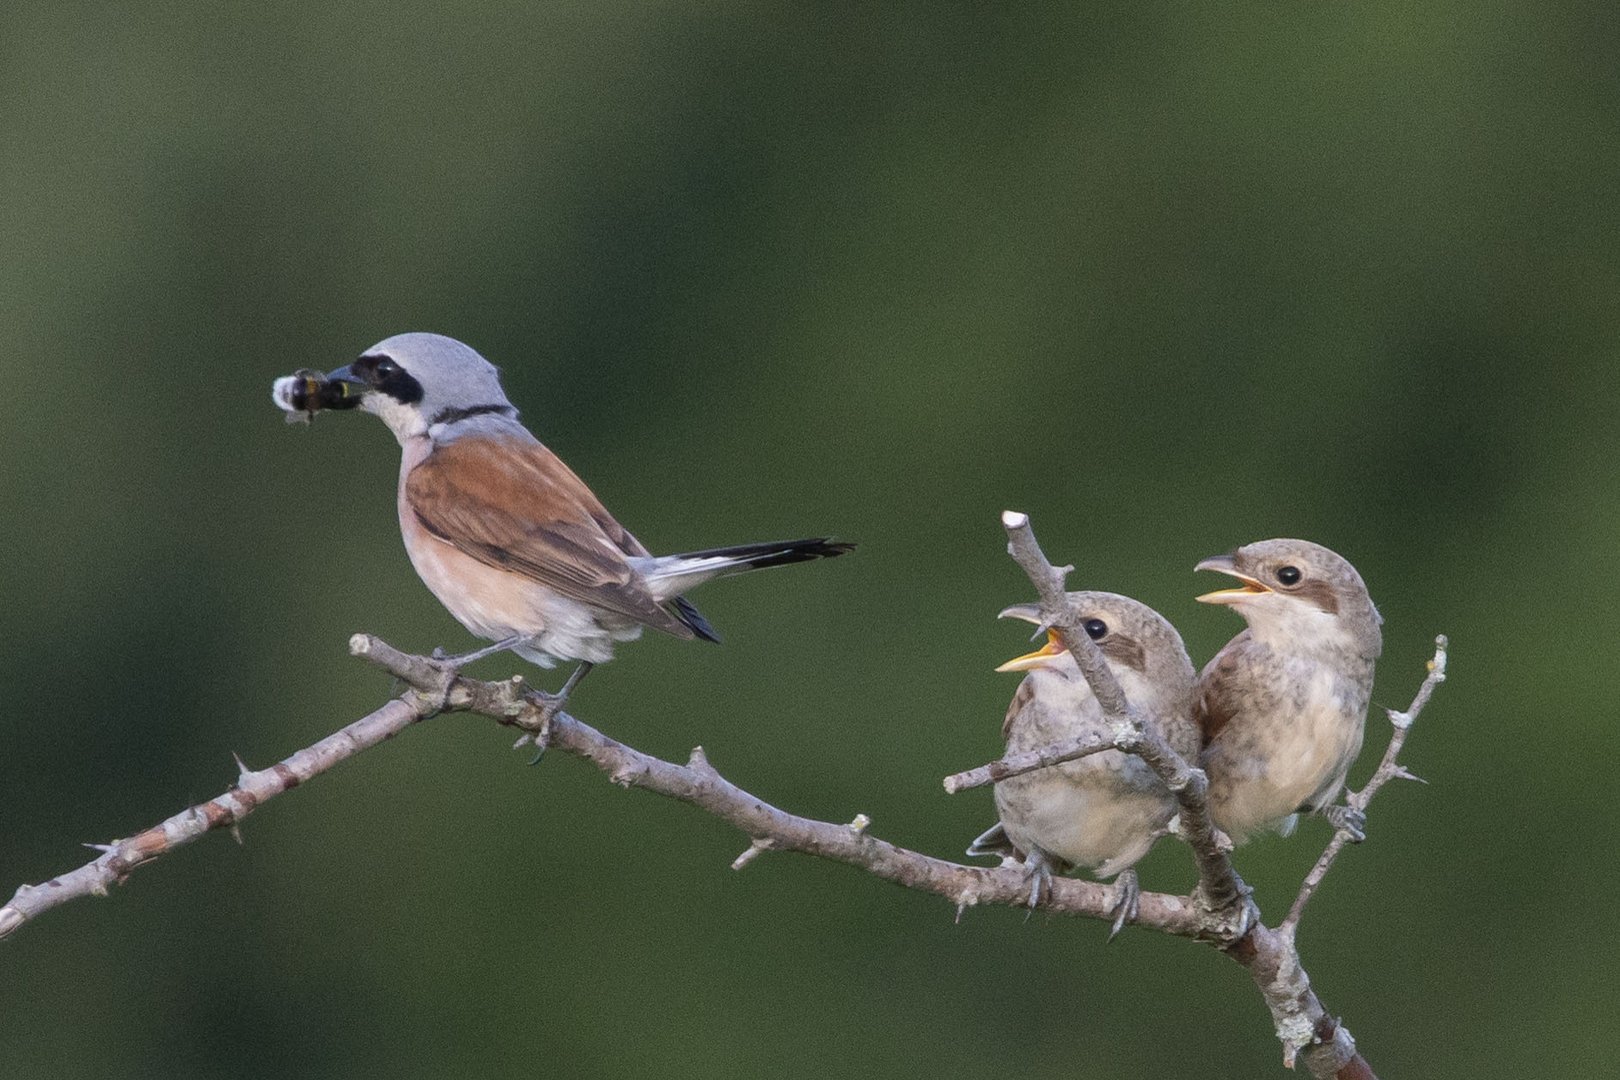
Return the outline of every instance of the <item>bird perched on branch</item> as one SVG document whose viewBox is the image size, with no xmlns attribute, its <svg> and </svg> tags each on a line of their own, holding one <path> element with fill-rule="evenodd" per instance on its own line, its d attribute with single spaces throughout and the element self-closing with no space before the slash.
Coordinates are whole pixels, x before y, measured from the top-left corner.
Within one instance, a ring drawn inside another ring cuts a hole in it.
<svg viewBox="0 0 1620 1080">
<path fill-rule="evenodd" d="M 525 428 L 501 387 L 497 368 L 468 345 L 432 333 L 405 333 L 379 342 L 350 364 L 324 376 L 309 371 L 276 381 L 272 397 L 289 414 L 355 408 L 380 416 L 404 448 L 396 504 L 406 552 L 423 582 L 465 628 L 495 645 L 445 661 L 452 668 L 506 648 L 545 668 L 559 660 L 580 662 L 565 691 L 591 666 L 610 659 L 617 643 L 637 638 L 649 626 L 680 638 L 719 641 L 709 624 L 683 593 L 715 577 L 844 554 L 854 545 L 818 538 L 734 546 L 655 557 L 605 509 L 586 484 Z"/>
<path fill-rule="evenodd" d="M 1101 880 L 1120 874 L 1121 898 L 1115 911 L 1111 937 L 1134 917 L 1139 887 L 1133 867 L 1165 831 L 1178 806 L 1174 796 L 1141 757 L 1111 750 L 999 781 L 994 789 L 1000 823 L 975 839 L 967 854 L 1021 858 L 1031 878 L 1030 906 L 1037 905 L 1054 869 L 1089 868 Z M 1157 732 L 1179 753 L 1191 760 L 1198 750 L 1198 736 L 1190 715 L 1196 673 L 1176 629 L 1154 610 L 1130 598 L 1107 592 L 1070 592 L 1068 596 L 1143 725 Z M 1048 630 L 1046 646 L 1001 665 L 997 671 L 1028 671 L 1013 698 L 1002 728 L 1009 755 L 1037 750 L 1074 739 L 1112 736 L 1100 704 L 1056 631 Z M 1042 624 L 1039 607 L 1017 604 L 1000 615 Z"/>
<path fill-rule="evenodd" d="M 1268 827 L 1291 833 L 1300 813 L 1319 812 L 1356 839 L 1363 839 L 1364 816 L 1335 801 L 1361 748 L 1376 659 L 1381 653 L 1381 620 L 1361 576 L 1348 561 L 1323 546 L 1294 538 L 1257 542 L 1198 563 L 1196 570 L 1215 570 L 1239 579 L 1242 586 L 1201 595 L 1199 601 L 1230 606 L 1249 624 L 1211 660 L 1200 676 L 1195 711 L 1204 742 L 1201 763 L 1209 778 L 1208 805 L 1213 822 L 1239 843 Z"/>
</svg>

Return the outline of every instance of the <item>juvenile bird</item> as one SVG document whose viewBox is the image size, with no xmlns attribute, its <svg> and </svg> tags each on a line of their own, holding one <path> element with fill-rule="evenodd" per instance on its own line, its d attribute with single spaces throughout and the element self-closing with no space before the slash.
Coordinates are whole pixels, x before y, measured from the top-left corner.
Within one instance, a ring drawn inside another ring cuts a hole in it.
<svg viewBox="0 0 1620 1080">
<path fill-rule="evenodd" d="M 1201 763 L 1209 776 L 1209 808 L 1213 822 L 1239 843 L 1268 827 L 1291 833 L 1299 813 L 1318 812 L 1358 840 L 1363 838 L 1364 816 L 1335 801 L 1361 748 L 1376 659 L 1381 653 L 1381 619 L 1359 574 L 1346 559 L 1317 544 L 1294 538 L 1256 542 L 1198 563 L 1196 570 L 1215 570 L 1238 578 L 1242 586 L 1198 596 L 1199 601 L 1231 606 L 1249 624 L 1212 659 L 1200 676 L 1195 711 L 1204 742 Z"/>
<path fill-rule="evenodd" d="M 434 333 L 406 333 L 383 340 L 350 364 L 315 380 L 309 372 L 277 381 L 272 397 L 287 412 L 356 408 L 380 416 L 403 447 L 396 508 L 407 554 L 423 582 L 465 628 L 497 644 L 448 661 L 453 667 L 506 648 L 545 668 L 559 660 L 580 662 L 566 690 L 593 664 L 609 660 L 617 643 L 637 638 L 647 626 L 685 639 L 719 640 L 709 624 L 682 593 L 717 576 L 844 554 L 854 545 L 818 538 L 736 546 L 655 557 L 611 516 L 587 486 L 522 424 L 500 385 L 498 370 L 468 345 Z"/>
<path fill-rule="evenodd" d="M 1178 808 L 1175 797 L 1139 757 L 1112 750 L 1003 780 L 994 787 L 1000 823 L 975 839 L 967 854 L 1013 856 L 1022 860 L 1031 878 L 1030 906 L 1036 906 L 1053 869 L 1088 868 L 1101 880 L 1120 874 L 1121 898 L 1115 909 L 1111 937 L 1135 916 L 1139 886 L 1133 867 L 1161 835 Z M 1133 599 L 1107 592 L 1071 592 L 1068 598 L 1083 614 L 1083 624 L 1143 722 L 1191 761 L 1200 741 L 1190 714 L 1196 674 L 1177 631 L 1160 614 Z M 1009 754 L 1033 751 L 1073 739 L 1110 734 L 1100 705 L 1058 634 L 1049 630 L 1046 646 L 1001 665 L 997 671 L 1028 671 L 1014 696 L 1002 728 Z M 1040 624 L 1039 608 L 1018 604 L 1000 614 Z"/>
</svg>

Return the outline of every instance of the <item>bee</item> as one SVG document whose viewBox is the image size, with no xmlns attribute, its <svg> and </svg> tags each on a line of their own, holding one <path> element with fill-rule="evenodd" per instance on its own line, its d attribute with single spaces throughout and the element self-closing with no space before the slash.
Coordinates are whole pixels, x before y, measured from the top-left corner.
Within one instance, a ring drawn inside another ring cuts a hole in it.
<svg viewBox="0 0 1620 1080">
<path fill-rule="evenodd" d="M 360 397 L 348 382 L 328 380 L 323 373 L 310 369 L 300 369 L 290 376 L 276 379 L 273 389 L 274 402 L 287 413 L 286 419 L 290 423 L 309 423 L 317 411 L 351 409 L 359 404 Z"/>
</svg>

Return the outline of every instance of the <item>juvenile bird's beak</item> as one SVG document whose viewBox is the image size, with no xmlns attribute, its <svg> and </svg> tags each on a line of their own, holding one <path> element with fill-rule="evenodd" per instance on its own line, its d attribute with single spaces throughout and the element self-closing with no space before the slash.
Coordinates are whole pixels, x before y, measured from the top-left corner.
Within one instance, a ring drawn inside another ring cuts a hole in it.
<svg viewBox="0 0 1620 1080">
<path fill-rule="evenodd" d="M 1058 658 L 1067 655 L 1068 650 L 1055 630 L 1047 630 L 1047 644 L 1037 650 L 1015 658 L 995 668 L 996 672 L 1009 672 L 1031 670 L 1051 663 Z"/>
<path fill-rule="evenodd" d="M 1015 618 L 1038 625 L 1042 622 L 1039 606 L 1034 604 L 1017 604 L 1005 608 L 998 614 L 997 618 Z"/>
<path fill-rule="evenodd" d="M 1204 559 L 1195 566 L 1195 571 L 1213 570 L 1236 578 L 1244 584 L 1239 588 L 1220 590 L 1200 595 L 1195 599 L 1199 602 L 1218 604 L 1234 604 L 1271 591 L 1266 585 L 1236 569 L 1235 562 L 1231 555 L 1221 555 Z"/>
</svg>

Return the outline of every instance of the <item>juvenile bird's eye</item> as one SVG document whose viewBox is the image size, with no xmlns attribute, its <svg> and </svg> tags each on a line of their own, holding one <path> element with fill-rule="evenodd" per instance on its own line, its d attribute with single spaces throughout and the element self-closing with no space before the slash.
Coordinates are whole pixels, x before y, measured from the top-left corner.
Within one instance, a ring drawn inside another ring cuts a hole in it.
<svg viewBox="0 0 1620 1080">
<path fill-rule="evenodd" d="M 1291 565 L 1285 565 L 1277 570 L 1276 575 L 1278 581 L 1285 586 L 1294 586 L 1301 580 L 1302 574 L 1298 568 Z"/>
<path fill-rule="evenodd" d="M 1083 625 L 1086 632 L 1091 639 L 1098 640 L 1104 637 L 1108 632 L 1108 627 L 1102 620 L 1093 618 L 1085 621 Z"/>
</svg>

